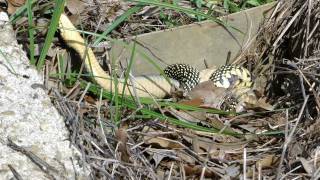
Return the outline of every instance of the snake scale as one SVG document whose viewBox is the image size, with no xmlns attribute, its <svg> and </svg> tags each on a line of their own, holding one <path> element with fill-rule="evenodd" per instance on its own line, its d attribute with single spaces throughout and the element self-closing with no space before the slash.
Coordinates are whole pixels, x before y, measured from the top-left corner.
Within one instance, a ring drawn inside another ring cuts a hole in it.
<svg viewBox="0 0 320 180">
<path fill-rule="evenodd" d="M 169 81 L 162 76 L 145 76 L 135 77 L 133 81 L 127 84 L 126 86 L 123 78 L 118 79 L 118 89 L 121 90 L 124 88 L 124 95 L 131 95 L 134 91 L 138 97 L 147 97 L 164 98 L 168 96 L 172 90 L 173 87 L 179 87 L 187 91 L 191 90 L 200 83 L 208 80 L 213 82 L 215 86 L 225 88 L 236 88 L 241 86 L 248 87 L 252 86 L 252 79 L 249 71 L 240 65 L 226 65 L 217 69 L 213 68 L 200 71 L 186 64 L 174 64 L 168 66 L 164 71 L 169 78 Z M 59 28 L 61 36 L 68 46 L 74 49 L 80 56 L 83 60 L 87 71 L 93 75 L 95 81 L 103 88 L 108 91 L 113 92 L 116 90 L 112 79 L 113 78 L 102 69 L 91 48 L 87 47 L 85 41 L 69 19 L 65 14 L 61 14 L 59 21 Z"/>
</svg>

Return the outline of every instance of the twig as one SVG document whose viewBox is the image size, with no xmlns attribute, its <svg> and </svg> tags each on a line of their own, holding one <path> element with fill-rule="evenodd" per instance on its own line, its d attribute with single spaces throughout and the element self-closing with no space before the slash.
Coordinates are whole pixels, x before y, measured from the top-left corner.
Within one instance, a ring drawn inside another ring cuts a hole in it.
<svg viewBox="0 0 320 180">
<path fill-rule="evenodd" d="M 97 109 L 97 115 L 100 127 L 101 132 L 103 137 L 104 142 L 107 146 L 112 155 L 116 154 L 114 153 L 116 152 L 112 151 L 111 146 L 110 146 L 106 137 L 104 129 L 102 124 L 101 117 L 101 112 L 100 114 L 102 102 L 103 88 L 101 88 L 100 92 L 99 101 Z"/>
<path fill-rule="evenodd" d="M 305 99 L 301 109 L 299 113 L 299 115 L 296 119 L 296 121 L 295 125 L 294 125 L 292 130 L 291 130 L 289 135 L 286 139 L 283 146 L 283 150 L 281 156 L 278 169 L 277 172 L 277 174 L 276 179 L 280 179 L 281 174 L 281 170 L 282 164 L 283 163 L 285 154 L 289 144 L 291 141 L 297 127 L 301 119 L 305 108 L 309 98 L 309 95 L 307 95 L 307 97 Z"/>
<path fill-rule="evenodd" d="M 247 168 L 247 155 L 246 148 L 244 148 L 243 151 L 243 180 L 246 180 L 247 178 L 246 174 Z"/>
<path fill-rule="evenodd" d="M 169 173 L 168 178 L 168 180 L 172 179 L 171 178 L 172 173 L 174 164 L 174 162 L 172 162 Z"/>
<path fill-rule="evenodd" d="M 53 179 L 57 179 L 59 177 L 63 177 L 61 173 L 54 167 L 50 165 L 46 162 L 30 151 L 29 151 L 24 148 L 20 146 L 19 146 L 13 142 L 9 137 L 8 140 L 7 146 L 14 150 L 23 154 L 26 156 L 37 166 L 45 173 Z"/>
<path fill-rule="evenodd" d="M 14 176 L 15 179 L 18 180 L 23 180 L 22 176 L 19 174 L 11 164 L 8 165 L 8 166 Z"/>
<path fill-rule="evenodd" d="M 276 48 L 277 50 L 276 46 L 278 45 L 278 43 L 282 38 L 291 26 L 295 21 L 296 19 L 300 14 L 305 7 L 306 5 L 305 3 L 299 10 L 292 18 L 284 29 L 278 37 L 273 44 L 273 48 L 274 48 L 273 53 L 274 55 Z"/>
</svg>

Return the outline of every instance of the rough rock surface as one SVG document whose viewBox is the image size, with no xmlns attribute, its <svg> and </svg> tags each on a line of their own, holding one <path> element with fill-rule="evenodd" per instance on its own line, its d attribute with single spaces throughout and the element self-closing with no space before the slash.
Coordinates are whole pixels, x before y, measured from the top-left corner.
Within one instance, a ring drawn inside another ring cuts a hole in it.
<svg viewBox="0 0 320 180">
<path fill-rule="evenodd" d="M 6 14 L 2 12 L 0 14 L 0 112 L 0 179 L 9 179 L 14 177 L 14 169 L 17 172 L 16 177 L 20 176 L 24 179 L 86 179 L 89 171 L 82 163 L 80 153 L 70 143 L 68 139 L 69 134 L 65 126 L 64 120 L 53 106 L 43 87 L 43 77 L 30 65 L 25 53 L 17 43 L 11 26 L 8 22 L 8 18 Z"/>
</svg>

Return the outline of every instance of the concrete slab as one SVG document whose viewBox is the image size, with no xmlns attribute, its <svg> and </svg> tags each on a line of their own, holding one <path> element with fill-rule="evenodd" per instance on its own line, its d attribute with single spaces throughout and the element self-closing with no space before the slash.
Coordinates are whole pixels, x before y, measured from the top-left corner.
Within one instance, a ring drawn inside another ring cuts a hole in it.
<svg viewBox="0 0 320 180">
<path fill-rule="evenodd" d="M 43 77 L 37 70 L 30 65 L 27 57 L 21 46 L 17 44 L 13 30 L 8 20 L 8 16 L 4 12 L 0 12 L 0 115 L 0 179 L 16 179 L 12 171 L 13 168 L 19 175 L 23 179 L 87 179 L 89 175 L 89 171 L 86 165 L 82 164 L 82 157 L 78 150 L 70 144 L 69 137 L 69 132 L 65 126 L 65 122 L 58 112 L 53 106 L 49 97 L 43 87 Z"/>
<path fill-rule="evenodd" d="M 217 66 L 225 64 L 228 52 L 229 50 L 231 53 L 231 58 L 235 57 L 237 53 L 241 52 L 242 47 L 252 36 L 256 34 L 258 28 L 266 12 L 270 11 L 273 7 L 274 3 L 273 3 L 233 14 L 223 18 L 230 26 L 237 28 L 240 32 L 234 29 L 229 29 L 228 31 L 223 27 L 211 21 L 207 21 L 203 22 L 179 27 L 162 31 L 140 35 L 136 37 L 137 49 L 145 53 L 157 63 L 163 67 L 167 64 L 178 63 L 186 63 L 198 68 L 201 69 L 205 68 L 204 64 L 204 60 L 206 60 L 210 66 L 215 65 Z M 136 54 L 135 63 L 133 67 L 133 72 L 135 75 L 146 74 L 155 74 L 157 71 L 151 64 L 144 60 L 143 56 Z M 124 62 L 130 60 L 131 49 L 126 48 L 120 43 L 115 42 L 112 46 L 111 57 L 115 57 Z M 129 45 L 132 46 L 132 41 L 129 41 Z"/>
</svg>

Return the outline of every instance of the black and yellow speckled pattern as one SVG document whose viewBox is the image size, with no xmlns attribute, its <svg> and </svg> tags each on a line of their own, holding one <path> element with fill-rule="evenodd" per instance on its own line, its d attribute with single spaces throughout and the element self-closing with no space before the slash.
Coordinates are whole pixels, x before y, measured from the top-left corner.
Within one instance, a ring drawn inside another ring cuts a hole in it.
<svg viewBox="0 0 320 180">
<path fill-rule="evenodd" d="M 238 101 L 235 97 L 231 96 L 227 96 L 223 101 L 223 103 L 221 105 L 220 109 L 226 111 L 236 111 L 236 107 L 238 103 Z"/>
<path fill-rule="evenodd" d="M 183 89 L 189 91 L 194 88 L 198 83 L 199 85 L 200 77 L 200 72 L 195 68 L 189 65 L 185 64 L 173 64 L 168 66 L 164 69 L 164 73 L 170 78 L 177 80 L 181 85 Z"/>
<path fill-rule="evenodd" d="M 225 65 L 222 66 L 212 73 L 209 79 L 214 82 L 215 86 L 225 88 L 232 88 L 251 87 L 253 83 L 251 75 L 249 71 L 245 68 L 239 65 Z M 199 71 L 195 68 L 189 65 L 185 64 L 173 64 L 165 67 L 164 73 L 170 78 L 177 80 L 181 85 L 182 89 L 189 91 L 195 87 L 196 85 L 200 83 L 200 75 Z"/>
<path fill-rule="evenodd" d="M 250 72 L 245 68 L 241 66 L 237 65 L 224 65 L 219 68 L 213 73 L 211 74 L 210 78 L 214 83 L 217 87 L 229 88 L 230 87 L 251 87 L 252 85 L 252 78 Z"/>
<path fill-rule="evenodd" d="M 230 111 L 242 111 L 243 107 L 242 102 L 238 97 L 242 97 L 242 93 L 251 88 L 253 84 L 251 73 L 245 68 L 239 65 L 224 65 L 219 68 L 210 75 L 205 75 L 210 77 L 209 79 L 213 82 L 216 87 L 223 88 L 230 88 L 232 93 L 222 98 L 219 107 L 221 110 Z M 164 71 L 167 76 L 179 82 L 180 83 L 180 87 L 187 91 L 191 90 L 200 83 L 200 72 L 196 69 L 189 65 L 185 64 L 172 64 L 167 67 Z"/>
</svg>

